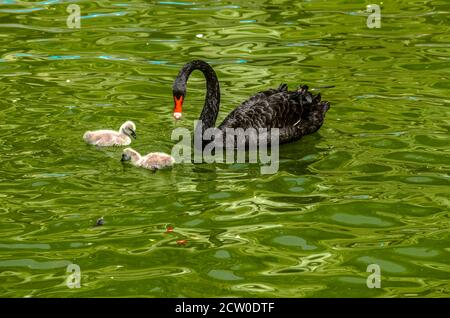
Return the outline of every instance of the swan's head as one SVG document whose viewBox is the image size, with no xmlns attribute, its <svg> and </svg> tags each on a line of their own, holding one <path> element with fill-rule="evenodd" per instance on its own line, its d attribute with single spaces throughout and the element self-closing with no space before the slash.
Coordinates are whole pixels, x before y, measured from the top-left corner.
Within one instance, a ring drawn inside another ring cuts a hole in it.
<svg viewBox="0 0 450 318">
<path fill-rule="evenodd" d="M 186 94 L 186 86 L 189 75 L 192 70 L 188 69 L 186 64 L 180 71 L 177 77 L 174 82 L 173 87 L 173 93 L 174 105 L 173 116 L 175 120 L 181 119 L 182 115 L 182 108 L 183 104 Z"/>
<path fill-rule="evenodd" d="M 139 160 L 140 156 L 138 152 L 131 148 L 127 148 L 123 150 L 121 161 L 123 162 L 132 160 L 131 161 L 135 162 Z"/>
<path fill-rule="evenodd" d="M 187 81 L 190 75 L 194 70 L 198 70 L 202 71 L 207 81 L 207 86 L 208 94 L 212 94 L 216 99 L 217 105 L 220 98 L 220 93 L 219 84 L 215 73 L 211 66 L 207 63 L 201 60 L 195 60 L 185 64 L 180 70 L 175 80 L 173 85 L 174 109 L 173 116 L 176 120 L 181 119 L 182 115 L 182 109 L 183 103 L 185 99 L 186 93 L 186 89 Z"/>
<path fill-rule="evenodd" d="M 120 132 L 121 132 L 126 135 L 129 136 L 133 137 L 135 140 L 137 136 L 136 133 L 136 125 L 131 121 L 126 121 L 120 128 Z"/>
</svg>

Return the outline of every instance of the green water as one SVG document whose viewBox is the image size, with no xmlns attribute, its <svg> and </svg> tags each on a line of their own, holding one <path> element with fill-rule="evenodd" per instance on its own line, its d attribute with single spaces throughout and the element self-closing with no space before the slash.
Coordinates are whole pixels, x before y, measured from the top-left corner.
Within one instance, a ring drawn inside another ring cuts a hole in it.
<svg viewBox="0 0 450 318">
<path fill-rule="evenodd" d="M 81 5 L 81 30 L 66 27 L 68 1 L 25 2 L 1 0 L 0 11 L 0 181 L 0 296 L 7 297 L 365 297 L 449 297 L 450 291 L 449 204 L 450 5 L 448 1 L 383 1 L 380 29 L 369 29 L 366 25 L 368 1 L 208 1 L 182 2 L 134 1 L 70 1 Z M 203 105 L 204 77 L 194 72 L 189 84 L 183 122 L 173 123 L 171 85 L 181 65 L 193 59 L 204 59 L 213 65 L 221 81 L 222 103 L 219 122 L 238 104 L 255 92 L 287 82 L 292 89 L 303 82 L 313 87 L 336 85 L 320 92 L 332 106 L 320 131 L 298 142 L 280 147 L 280 168 L 277 174 L 261 175 L 259 164 L 179 164 L 172 169 L 154 173 L 120 163 L 121 148 L 96 149 L 83 143 L 82 136 L 87 129 L 118 128 L 127 118 L 136 122 L 138 138 L 131 146 L 143 153 L 161 151 L 170 153 L 173 143 L 170 138 L 173 127 L 191 128 Z M 73 263 L 81 267 L 81 288 L 66 287 L 66 266 Z M 381 289 L 366 287 L 368 264 L 378 264 L 381 269 Z M 106 223 L 99 228 L 92 225 L 102 215 Z M 167 226 L 174 226 L 174 233 L 165 233 Z"/>
</svg>

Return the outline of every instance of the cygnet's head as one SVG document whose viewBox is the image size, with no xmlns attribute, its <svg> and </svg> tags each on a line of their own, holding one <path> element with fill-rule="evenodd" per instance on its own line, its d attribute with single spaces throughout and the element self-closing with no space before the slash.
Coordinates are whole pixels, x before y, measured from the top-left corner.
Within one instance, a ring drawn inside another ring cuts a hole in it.
<svg viewBox="0 0 450 318">
<path fill-rule="evenodd" d="M 123 152 L 121 160 L 122 162 L 125 161 L 130 161 L 130 160 L 134 162 L 138 160 L 139 160 L 140 156 L 138 152 L 130 148 L 127 148 L 123 150 Z"/>
<path fill-rule="evenodd" d="M 124 133 L 125 135 L 133 137 L 135 140 L 136 138 L 136 125 L 131 121 L 126 121 L 120 128 L 120 132 Z"/>
</svg>

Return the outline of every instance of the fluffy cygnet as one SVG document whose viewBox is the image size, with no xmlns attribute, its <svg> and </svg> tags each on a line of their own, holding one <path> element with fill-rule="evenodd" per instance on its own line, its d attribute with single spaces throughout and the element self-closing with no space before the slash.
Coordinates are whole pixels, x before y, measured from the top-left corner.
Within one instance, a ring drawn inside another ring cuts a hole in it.
<svg viewBox="0 0 450 318">
<path fill-rule="evenodd" d="M 120 127 L 119 131 L 107 130 L 88 131 L 84 134 L 83 139 L 89 144 L 99 146 L 125 146 L 131 143 L 131 137 L 136 138 L 136 128 L 135 124 L 131 121 L 127 121 Z"/>
<path fill-rule="evenodd" d="M 175 159 L 171 156 L 167 154 L 158 152 L 150 153 L 144 156 L 142 156 L 136 151 L 130 148 L 126 148 L 123 152 L 121 161 L 131 161 L 132 164 L 137 167 L 141 167 L 152 170 L 155 170 L 171 166 L 175 163 Z"/>
</svg>

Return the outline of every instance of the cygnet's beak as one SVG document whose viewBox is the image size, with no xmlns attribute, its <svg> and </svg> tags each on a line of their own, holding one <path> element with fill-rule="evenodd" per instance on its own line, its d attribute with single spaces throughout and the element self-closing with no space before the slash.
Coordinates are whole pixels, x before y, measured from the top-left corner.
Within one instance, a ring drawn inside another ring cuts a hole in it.
<svg viewBox="0 0 450 318">
<path fill-rule="evenodd" d="M 122 162 L 127 161 L 127 159 L 126 154 L 122 154 L 121 161 Z"/>
<path fill-rule="evenodd" d="M 134 130 L 130 129 L 131 131 L 131 135 L 135 140 L 137 137 L 136 132 Z"/>
</svg>

